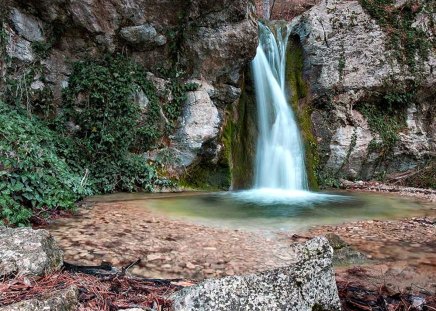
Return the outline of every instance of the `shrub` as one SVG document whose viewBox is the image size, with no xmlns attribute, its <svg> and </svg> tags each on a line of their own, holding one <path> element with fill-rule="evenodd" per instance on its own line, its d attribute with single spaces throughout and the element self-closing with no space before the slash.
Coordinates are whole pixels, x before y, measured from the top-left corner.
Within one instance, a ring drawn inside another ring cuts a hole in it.
<svg viewBox="0 0 436 311">
<path fill-rule="evenodd" d="M 64 155 L 70 165 L 79 168 L 88 170 L 91 184 L 95 192 L 102 193 L 121 191 L 152 190 L 154 185 L 166 182 L 158 180 L 156 170 L 137 154 L 153 147 L 162 134 L 160 115 L 160 107 L 153 84 L 145 79 L 146 73 L 141 67 L 122 56 L 113 57 L 109 56 L 100 61 L 91 60 L 82 62 L 78 62 L 73 65 L 73 72 L 69 82 L 69 86 L 64 95 L 63 112 L 56 122 L 56 128 L 66 137 L 60 150 L 64 150 Z M 146 115 L 142 115 L 141 109 L 134 99 L 135 92 L 143 92 L 149 101 Z M 74 124 L 75 130 L 67 132 L 68 124 Z"/>
<path fill-rule="evenodd" d="M 55 209 L 69 209 L 74 208 L 74 203 L 82 197 L 91 193 L 84 183 L 81 176 L 70 168 L 63 159 L 57 155 L 54 139 L 57 135 L 50 130 L 40 121 L 35 118 L 29 118 L 26 114 L 17 112 L 0 101 L 0 216 L 10 225 L 27 225 L 33 213 L 43 213 Z"/>
</svg>

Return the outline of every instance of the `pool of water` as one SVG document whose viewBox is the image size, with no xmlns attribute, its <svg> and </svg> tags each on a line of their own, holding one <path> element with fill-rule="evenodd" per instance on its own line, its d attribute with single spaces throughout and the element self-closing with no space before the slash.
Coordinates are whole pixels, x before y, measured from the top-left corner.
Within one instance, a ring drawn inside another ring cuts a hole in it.
<svg viewBox="0 0 436 311">
<path fill-rule="evenodd" d="M 118 194 L 92 198 L 93 201 L 133 201 L 136 206 L 142 206 L 165 216 L 207 226 L 235 229 L 275 230 L 300 231 L 316 225 L 333 225 L 352 221 L 370 219 L 396 219 L 404 217 L 421 216 L 434 214 L 435 204 L 425 203 L 413 199 L 382 194 L 346 192 L 328 193 L 315 193 L 303 191 L 295 191 L 291 192 L 272 189 L 261 189 L 238 192 L 161 194 Z"/>
</svg>

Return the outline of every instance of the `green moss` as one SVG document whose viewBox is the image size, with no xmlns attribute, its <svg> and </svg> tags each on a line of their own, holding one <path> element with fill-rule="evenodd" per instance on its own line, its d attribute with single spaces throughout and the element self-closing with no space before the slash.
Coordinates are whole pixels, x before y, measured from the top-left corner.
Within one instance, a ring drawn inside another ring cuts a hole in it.
<svg viewBox="0 0 436 311">
<path fill-rule="evenodd" d="M 375 99 L 369 99 L 361 104 L 356 105 L 356 109 L 362 113 L 365 117 L 371 130 L 380 136 L 381 142 L 372 141 L 369 146 L 369 151 L 378 151 L 383 159 L 390 155 L 399 138 L 398 134 L 400 130 L 406 127 L 406 115 L 407 107 L 415 101 L 415 93 L 412 91 L 408 92 L 407 90 L 398 90 L 383 94 L 376 94 Z"/>
<path fill-rule="evenodd" d="M 253 183 L 254 162 L 255 160 L 257 135 L 256 118 L 256 103 L 253 86 L 251 79 L 251 73 L 248 69 L 245 74 L 245 78 L 241 96 L 237 108 L 229 107 L 226 113 L 226 121 L 222 137 L 226 159 L 229 164 L 233 189 L 241 189 L 250 188 Z"/>
<path fill-rule="evenodd" d="M 430 49 L 435 46 L 435 42 L 428 38 L 425 32 L 412 26 L 419 12 L 435 12 L 436 6 L 435 2 L 431 0 L 417 1 L 408 1 L 403 5 L 395 7 L 395 0 L 360 0 L 362 7 L 377 21 L 379 25 L 385 29 L 389 36 L 389 43 L 390 47 L 394 52 L 397 59 L 401 64 L 406 64 L 412 72 L 419 73 L 417 66 L 415 57 L 419 56 L 423 61 L 428 59 Z"/>
<path fill-rule="evenodd" d="M 231 179 L 227 163 L 218 163 L 218 165 L 214 164 L 206 163 L 201 163 L 201 164 L 192 166 L 183 177 L 179 180 L 179 185 L 185 188 L 190 189 L 210 191 L 214 191 L 229 190 L 231 183 Z"/>
<path fill-rule="evenodd" d="M 308 87 L 306 82 L 303 77 L 303 65 L 304 61 L 303 56 L 303 50 L 299 41 L 298 38 L 291 38 L 288 47 L 286 63 L 286 79 L 289 87 L 293 109 L 297 117 L 305 147 L 305 161 L 308 179 L 309 187 L 314 190 L 318 190 L 318 182 L 316 174 L 319 162 L 317 147 L 317 142 L 312 130 L 311 114 L 312 110 L 307 101 L 305 100 L 308 95 Z"/>
</svg>

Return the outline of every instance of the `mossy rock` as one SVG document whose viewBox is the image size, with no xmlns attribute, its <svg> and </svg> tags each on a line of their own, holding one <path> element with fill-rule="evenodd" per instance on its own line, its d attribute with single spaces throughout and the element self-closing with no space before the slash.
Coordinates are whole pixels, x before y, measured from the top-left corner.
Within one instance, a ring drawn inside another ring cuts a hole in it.
<svg viewBox="0 0 436 311">
<path fill-rule="evenodd" d="M 312 111 L 309 100 L 309 91 L 308 84 L 303 77 L 304 53 L 299 37 L 291 36 L 289 39 L 286 61 L 286 80 L 288 87 L 288 95 L 291 101 L 291 104 L 297 119 L 305 147 L 305 159 L 306 169 L 309 186 L 312 190 L 318 190 L 318 182 L 316 174 L 316 171 L 318 167 L 319 159 L 317 147 L 317 141 L 313 133 L 311 117 Z"/>
</svg>

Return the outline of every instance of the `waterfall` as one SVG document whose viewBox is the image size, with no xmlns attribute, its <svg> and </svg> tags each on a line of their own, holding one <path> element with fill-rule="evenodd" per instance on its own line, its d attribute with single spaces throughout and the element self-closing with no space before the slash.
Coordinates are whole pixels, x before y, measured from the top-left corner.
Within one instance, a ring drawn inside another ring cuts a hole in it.
<svg viewBox="0 0 436 311">
<path fill-rule="evenodd" d="M 307 190 L 308 186 L 304 158 L 304 148 L 297 123 L 290 104 L 287 99 L 285 82 L 286 58 L 286 52 L 290 30 L 288 26 L 276 26 L 275 33 L 265 25 L 259 24 L 259 43 L 256 56 L 252 63 L 252 69 L 254 77 L 258 116 L 259 135 L 257 145 L 255 169 L 255 189 L 266 188 L 288 190 Z"/>
</svg>

